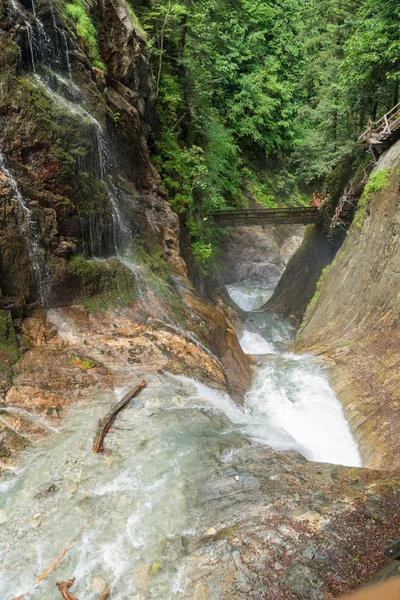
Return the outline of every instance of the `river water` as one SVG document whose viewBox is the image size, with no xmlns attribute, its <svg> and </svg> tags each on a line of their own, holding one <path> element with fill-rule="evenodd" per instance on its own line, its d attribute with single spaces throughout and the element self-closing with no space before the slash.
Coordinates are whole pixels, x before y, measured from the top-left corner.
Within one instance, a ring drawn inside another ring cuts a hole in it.
<svg viewBox="0 0 400 600">
<path fill-rule="evenodd" d="M 205 483 L 215 466 L 221 447 L 227 450 L 222 460 L 231 461 L 229 449 L 241 441 L 268 445 L 279 451 L 296 450 L 310 460 L 358 466 L 362 463 L 340 406 L 320 366 L 312 357 L 291 355 L 289 349 L 294 333 L 287 325 L 267 314 L 249 313 L 241 343 L 245 352 L 255 355 L 254 381 L 241 408 L 228 396 L 192 379 L 132 369 L 129 389 L 145 378 L 149 384 L 131 408 L 125 409 L 116 422 L 115 432 L 107 436 L 107 454 L 97 455 L 90 450 L 97 422 L 128 388 L 94 396 L 90 404 L 72 406 L 59 430 L 33 446 L 26 452 L 17 470 L 0 480 L 0 599 L 11 600 L 23 594 L 26 600 L 54 600 L 59 596 L 54 583 L 76 577 L 76 583 L 71 591 L 79 600 L 98 600 L 106 585 L 112 587 L 112 600 L 166 600 L 186 597 L 183 566 L 187 542 L 204 524 L 206 510 Z M 60 107 L 92 122 L 95 127 L 101 179 L 106 181 L 114 227 L 114 250 L 117 255 L 125 240 L 114 187 L 107 171 L 107 149 L 99 123 L 77 103 L 62 97 L 37 76 L 37 81 Z M 42 24 L 36 19 L 37 32 L 33 31 L 28 19 L 15 4 L 15 8 L 25 19 L 30 43 L 33 72 L 37 61 L 42 62 L 60 80 L 55 50 L 48 61 L 44 52 Z M 272 287 L 259 290 L 230 288 L 231 297 L 245 310 L 251 311 L 265 302 L 272 293 Z M 67 546 L 67 551 L 58 565 L 42 582 L 37 581 Z M 68 47 L 65 43 L 64 69 L 71 75 Z M 29 207 L 23 206 L 27 228 L 31 225 Z M 128 263 L 136 278 L 140 277 L 140 270 Z M 21 204 L 22 198 L 15 187 L 16 198 Z M 96 256 L 95 239 L 90 252 Z M 61 335 L 65 324 L 58 323 Z M 54 32 L 61 31 L 54 21 Z"/>
<path fill-rule="evenodd" d="M 257 309 L 265 303 L 272 295 L 276 285 L 266 285 L 263 287 L 256 287 L 241 285 L 228 285 L 227 288 L 231 297 L 239 307 L 246 311 L 252 311 Z"/>
<path fill-rule="evenodd" d="M 132 387 L 145 377 L 149 384 L 131 408 L 125 409 L 116 422 L 115 433 L 107 435 L 106 445 L 109 453 L 97 455 L 90 450 L 97 421 L 127 390 L 121 389 L 94 397 L 91 403 L 72 407 L 60 430 L 27 451 L 18 470 L 0 483 L 0 598 L 10 600 L 28 591 L 28 599 L 56 600 L 55 581 L 77 578 L 72 593 L 81 600 L 98 600 L 106 584 L 113 588 L 112 600 L 165 600 L 185 597 L 182 567 L 185 554 L 185 544 L 204 522 L 206 506 L 202 490 L 215 464 L 211 457 L 223 443 L 227 448 L 239 438 L 271 446 L 277 450 L 296 450 L 310 460 L 360 466 L 360 457 L 341 408 L 318 362 L 313 357 L 292 355 L 288 350 L 294 331 L 270 314 L 249 313 L 241 343 L 246 352 L 257 355 L 253 385 L 247 394 L 244 407 L 237 406 L 227 395 L 186 377 L 132 371 Z M 73 539 L 71 545 L 55 570 L 40 583 L 34 583 Z"/>
</svg>

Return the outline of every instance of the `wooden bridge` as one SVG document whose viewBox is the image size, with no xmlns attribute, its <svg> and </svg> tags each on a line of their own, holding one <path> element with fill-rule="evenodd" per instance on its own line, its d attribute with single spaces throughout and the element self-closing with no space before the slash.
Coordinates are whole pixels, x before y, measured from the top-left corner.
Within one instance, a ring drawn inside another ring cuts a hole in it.
<svg viewBox="0 0 400 600">
<path fill-rule="evenodd" d="M 369 144 L 372 154 L 376 158 L 386 150 L 388 149 L 390 145 L 400 137 L 400 103 L 395 106 L 379 120 L 375 122 L 370 119 L 367 129 L 362 134 L 359 139 L 364 142 Z"/>
<path fill-rule="evenodd" d="M 305 225 L 318 222 L 320 213 L 318 208 L 314 207 L 290 207 L 286 208 L 270 208 L 272 209 L 263 208 L 222 210 L 214 211 L 212 215 L 214 222 L 221 227 L 252 226 L 278 225 L 287 224 L 300 224 Z"/>
<path fill-rule="evenodd" d="M 362 179 L 356 185 L 351 180 L 340 198 L 333 216 L 325 214 L 323 208 L 314 206 L 305 207 L 265 208 L 219 210 L 211 213 L 215 223 L 222 227 L 279 225 L 286 224 L 300 224 L 305 225 L 315 223 L 319 223 L 328 229 L 327 238 L 332 241 L 334 237 L 341 229 L 347 231 L 351 223 L 359 198 L 366 183 L 370 172 L 379 156 L 393 144 L 400 136 L 400 102 L 377 121 L 369 120 L 368 127 L 358 139 L 369 145 L 373 158 L 369 165 L 365 167 Z M 325 222 L 328 215 L 329 221 Z"/>
</svg>

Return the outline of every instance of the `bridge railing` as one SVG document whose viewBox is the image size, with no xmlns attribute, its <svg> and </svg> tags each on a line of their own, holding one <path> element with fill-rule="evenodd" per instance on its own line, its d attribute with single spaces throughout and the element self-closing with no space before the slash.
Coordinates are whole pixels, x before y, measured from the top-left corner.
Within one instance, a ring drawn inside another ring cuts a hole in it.
<svg viewBox="0 0 400 600">
<path fill-rule="evenodd" d="M 367 128 L 361 135 L 358 139 L 369 143 L 373 135 L 378 136 L 379 134 L 390 133 L 391 129 L 391 125 L 400 118 L 400 102 L 387 113 L 377 121 L 373 121 L 370 118 Z"/>
<path fill-rule="evenodd" d="M 319 219 L 319 209 L 315 207 L 292 207 L 294 208 L 252 209 L 240 209 L 222 210 L 214 211 L 212 214 L 214 221 L 221 226 L 248 225 L 279 224 L 301 224 L 316 223 Z"/>
</svg>

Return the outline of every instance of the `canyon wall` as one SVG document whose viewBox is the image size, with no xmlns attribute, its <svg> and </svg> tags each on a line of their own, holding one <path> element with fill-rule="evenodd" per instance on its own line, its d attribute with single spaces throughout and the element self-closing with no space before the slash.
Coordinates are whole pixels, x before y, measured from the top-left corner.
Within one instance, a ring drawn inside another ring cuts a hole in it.
<svg viewBox="0 0 400 600">
<path fill-rule="evenodd" d="M 394 469 L 399 467 L 400 383 L 399 379 L 400 353 L 400 328 L 399 323 L 400 301 L 400 196 L 399 190 L 400 141 L 381 157 L 375 168 L 360 200 L 358 210 L 346 240 L 332 264 L 323 275 L 318 291 L 306 314 L 296 347 L 300 351 L 321 354 L 330 359 L 333 382 L 346 408 L 346 414 L 358 441 L 366 466 Z"/>
<path fill-rule="evenodd" d="M 9 460 L 20 449 L 31 443 L 44 427 L 20 412 L 27 409 L 56 422 L 64 407 L 76 400 L 87 400 L 98 390 L 112 386 L 116 369 L 143 366 L 196 376 L 231 392 L 240 403 L 251 381 L 250 364 L 239 343 L 233 326 L 238 317 L 222 300 L 190 282 L 187 265 L 181 254 L 179 220 L 166 201 L 162 182 L 150 158 L 150 137 L 157 134 L 156 95 L 145 40 L 127 5 L 121 0 L 90 2 L 90 17 L 97 28 L 99 53 L 104 65 L 95 67 L 88 48 L 62 10 L 62 6 L 39 0 L 36 4 L 0 1 L 0 114 L 3 122 L 0 143 L 0 390 L 1 396 L 0 457 Z M 78 333 L 63 338 L 59 329 L 64 321 L 73 323 Z M 57 309 L 57 328 L 44 314 Z M 94 344 L 98 324 L 102 324 L 101 337 Z M 125 342 L 115 344 L 118 331 Z"/>
<path fill-rule="evenodd" d="M 295 226 L 266 227 L 265 229 L 250 227 L 237 227 L 232 230 L 231 234 L 223 243 L 221 249 L 222 253 L 219 262 L 219 271 L 226 285 L 236 284 L 257 287 L 270 287 L 277 283 L 290 257 L 298 247 L 303 236 L 303 227 Z"/>
<path fill-rule="evenodd" d="M 271 310 L 297 327 L 299 326 L 307 306 L 315 291 L 318 280 L 324 268 L 331 263 L 337 251 L 337 246 L 328 242 L 325 231 L 318 225 L 308 225 L 305 229 L 305 233 L 302 243 L 291 258 L 271 298 L 261 309 Z"/>
</svg>

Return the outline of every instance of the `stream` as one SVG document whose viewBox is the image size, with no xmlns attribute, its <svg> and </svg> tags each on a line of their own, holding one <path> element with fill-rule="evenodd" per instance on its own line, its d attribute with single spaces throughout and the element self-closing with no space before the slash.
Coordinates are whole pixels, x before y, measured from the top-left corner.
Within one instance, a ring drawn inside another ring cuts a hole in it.
<svg viewBox="0 0 400 600">
<path fill-rule="evenodd" d="M 185 597 L 185 560 L 195 534 L 204 531 L 213 518 L 207 494 L 207 482 L 219 475 L 222 463 L 234 475 L 234 453 L 249 443 L 267 445 L 278 451 L 296 451 L 309 460 L 361 467 L 361 459 L 338 400 L 330 387 L 321 364 L 314 357 L 293 355 L 290 350 L 294 332 L 288 325 L 267 313 L 248 312 L 241 341 L 244 352 L 254 355 L 254 380 L 243 407 L 236 405 L 228 395 L 189 378 L 165 373 L 146 372 L 133 365 L 129 386 L 93 396 L 91 402 L 71 407 L 58 430 L 52 432 L 25 452 L 17 469 L 6 474 L 0 481 L 0 600 L 13 600 L 24 594 L 24 600 L 54 600 L 59 595 L 54 584 L 75 577 L 76 581 L 71 593 L 81 600 L 98 600 L 108 585 L 112 588 L 112 600 L 171 600 Z M 54 16 L 50 38 L 37 16 L 32 26 L 26 12 L 12 1 L 15 11 L 25 23 L 30 51 L 33 84 L 40 87 L 60 109 L 91 125 L 94 133 L 94 150 L 98 156 L 94 170 L 107 192 L 112 233 L 108 251 L 102 250 L 95 215 L 89 223 L 90 256 L 100 259 L 111 253 L 118 257 L 139 281 L 141 268 L 126 259 L 123 251 L 132 238 L 120 211 L 118 188 L 112 176 L 115 164 L 105 134 L 97 120 L 80 105 L 72 78 L 69 54 L 74 50 L 74 44 L 59 27 Z M 47 275 L 32 214 L 1 154 L 0 165 L 8 180 L 21 212 L 21 228 L 25 234 L 43 306 L 50 291 L 45 286 Z M 147 380 L 147 387 L 132 405 L 121 413 L 106 441 L 107 452 L 101 455 L 92 453 L 92 441 L 97 422 L 130 389 L 143 379 Z M 234 286 L 229 289 L 233 299 L 246 311 L 256 310 L 271 294 L 274 288 L 253 289 Z M 53 311 L 47 311 L 48 316 L 61 335 L 75 336 Z M 65 550 L 58 565 L 41 581 L 37 581 Z M 35 71 L 40 64 L 46 67 L 46 80 Z M 192 332 L 183 332 L 189 339 Z"/>
<path fill-rule="evenodd" d="M 268 445 L 279 451 L 294 450 L 314 461 L 360 466 L 361 460 L 340 405 L 329 385 L 322 368 L 313 357 L 293 355 L 288 351 L 294 333 L 286 324 L 266 313 L 249 313 L 241 343 L 246 352 L 256 355 L 254 382 L 246 397 L 244 407 L 239 407 L 226 395 L 188 377 L 132 371 L 132 388 L 139 379 L 147 378 L 148 386 L 134 403 L 119 416 L 114 433 L 107 436 L 107 454 L 97 455 L 90 450 L 97 421 L 129 388 L 115 389 L 113 394 L 99 394 L 88 404 L 71 407 L 61 428 L 26 452 L 16 472 L 0 482 L 0 598 L 10 600 L 28 592 L 28 599 L 55 600 L 55 581 L 77 578 L 72 592 L 81 600 L 97 600 L 107 585 L 112 586 L 112 600 L 165 600 L 185 597 L 183 563 L 191 537 L 211 519 L 205 495 L 206 483 L 219 466 L 215 458 L 223 445 L 223 461 L 230 465 L 239 440 Z M 34 583 L 70 542 L 70 547 L 56 568 L 41 583 Z"/>
</svg>

